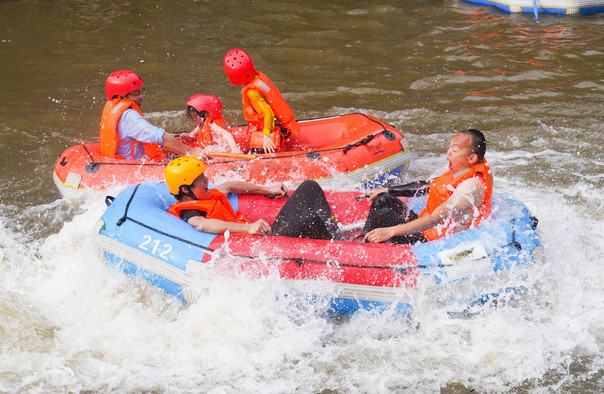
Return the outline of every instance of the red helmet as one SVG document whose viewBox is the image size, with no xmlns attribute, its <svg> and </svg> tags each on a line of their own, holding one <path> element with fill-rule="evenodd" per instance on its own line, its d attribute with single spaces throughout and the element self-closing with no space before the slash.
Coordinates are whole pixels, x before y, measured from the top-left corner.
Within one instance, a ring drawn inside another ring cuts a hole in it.
<svg viewBox="0 0 604 394">
<path fill-rule="evenodd" d="M 185 104 L 192 107 L 199 112 L 206 111 L 214 119 L 220 119 L 222 116 L 222 106 L 220 100 L 216 96 L 203 94 L 196 94 L 189 99 Z"/>
<path fill-rule="evenodd" d="M 233 85 L 245 85 L 253 80 L 257 73 L 250 56 L 246 52 L 241 49 L 233 49 L 226 54 L 224 60 L 224 67 L 228 78 Z"/>
<path fill-rule="evenodd" d="M 111 100 L 115 95 L 122 97 L 126 96 L 129 93 L 141 87 L 144 82 L 138 75 L 131 71 L 127 70 L 118 70 L 109 75 L 106 80 L 105 87 L 108 100 Z"/>
</svg>

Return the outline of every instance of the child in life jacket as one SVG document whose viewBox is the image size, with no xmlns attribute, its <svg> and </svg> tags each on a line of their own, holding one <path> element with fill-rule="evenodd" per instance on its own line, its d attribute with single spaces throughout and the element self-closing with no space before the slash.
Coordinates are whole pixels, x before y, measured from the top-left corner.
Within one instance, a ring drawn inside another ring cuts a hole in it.
<svg viewBox="0 0 604 394">
<path fill-rule="evenodd" d="M 222 115 L 222 106 L 220 101 L 216 96 L 203 94 L 196 94 L 187 101 L 187 115 L 192 122 L 196 125 L 196 128 L 191 132 L 182 136 L 184 141 L 192 144 L 197 147 L 201 148 L 205 151 L 233 153 L 241 153 L 241 150 L 230 132 L 230 127 L 224 119 Z"/>
<path fill-rule="evenodd" d="M 283 148 L 283 141 L 291 136 L 298 137 L 300 128 L 291 109 L 273 82 L 268 76 L 256 70 L 251 58 L 243 49 L 233 49 L 226 54 L 223 62 L 226 75 L 233 85 L 242 85 L 242 98 L 244 117 L 247 123 L 250 134 L 249 146 L 251 150 L 261 150 L 267 154 Z"/>
</svg>

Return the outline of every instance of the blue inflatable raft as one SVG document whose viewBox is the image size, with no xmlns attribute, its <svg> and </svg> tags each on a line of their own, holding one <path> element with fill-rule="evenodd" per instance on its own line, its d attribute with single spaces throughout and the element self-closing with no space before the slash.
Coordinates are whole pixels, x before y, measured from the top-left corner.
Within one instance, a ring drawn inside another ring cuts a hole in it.
<svg viewBox="0 0 604 394">
<path fill-rule="evenodd" d="M 429 300 L 449 309 L 453 313 L 466 313 L 476 306 L 517 294 L 524 286 L 521 273 L 526 265 L 532 263 L 542 248 L 536 231 L 537 221 L 520 201 L 501 195 L 494 195 L 491 217 L 480 225 L 443 239 L 416 245 L 371 244 L 357 241 L 330 241 L 268 236 L 255 236 L 236 234 L 215 235 L 200 232 L 166 212 L 175 200 L 164 183 L 146 183 L 131 187 L 121 192 L 109 205 L 101 220 L 99 235 L 99 244 L 108 262 L 127 274 L 142 276 L 151 283 L 186 302 L 194 302 L 210 272 L 255 278 L 277 273 L 286 283 L 313 283 L 318 285 L 305 288 L 322 289 L 314 294 L 296 294 L 308 299 L 327 299 L 325 313 L 350 314 L 360 309 L 375 310 L 392 309 L 408 315 L 418 300 Z M 366 199 L 356 201 L 361 192 L 326 192 L 327 197 L 342 228 L 354 239 L 359 234 L 369 209 L 369 203 Z M 228 196 L 235 210 L 240 209 L 244 216 L 253 221 L 261 217 L 272 223 L 283 203 L 284 199 L 270 199 L 263 196 Z M 404 199 L 417 213 L 425 204 L 425 198 Z M 236 258 L 238 264 L 226 263 L 230 257 Z M 291 296 L 298 291 L 293 285 Z"/>
</svg>

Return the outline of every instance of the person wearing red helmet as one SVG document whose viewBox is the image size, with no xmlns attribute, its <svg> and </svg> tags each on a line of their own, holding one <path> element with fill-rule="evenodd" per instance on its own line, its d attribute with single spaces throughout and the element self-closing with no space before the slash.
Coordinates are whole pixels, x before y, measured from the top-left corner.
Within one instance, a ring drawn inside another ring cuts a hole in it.
<svg viewBox="0 0 604 394">
<path fill-rule="evenodd" d="M 199 150 L 193 151 L 171 134 L 167 133 L 164 129 L 150 124 L 144 117 L 140 109 L 144 95 L 143 80 L 134 72 L 127 70 L 119 70 L 110 74 L 107 78 L 105 84 L 106 95 L 108 100 L 103 110 L 100 127 L 101 154 L 110 157 L 120 157 L 132 160 L 137 160 L 145 158 L 160 160 L 166 157 L 161 147 L 173 152 L 183 154 L 201 155 Z"/>
<path fill-rule="evenodd" d="M 181 138 L 186 138 L 197 146 L 207 151 L 234 153 L 241 153 L 241 150 L 230 132 L 230 126 L 224 119 L 222 115 L 222 105 L 220 101 L 216 96 L 204 94 L 196 94 L 187 100 L 187 116 L 197 127 L 190 133 L 186 134 Z"/>
<path fill-rule="evenodd" d="M 299 133 L 299 126 L 295 119 L 293 112 L 273 82 L 264 74 L 256 70 L 251 58 L 243 49 L 232 49 L 224 57 L 224 68 L 229 81 L 234 85 L 242 85 L 242 96 L 244 116 L 248 124 L 252 142 L 255 140 L 253 133 L 261 130 L 263 134 L 261 148 L 266 152 L 272 153 L 278 148 L 274 138 L 280 136 L 276 133 L 280 132 L 287 136 L 292 134 L 296 137 Z M 275 117 L 282 127 L 275 131 Z M 249 146 L 255 149 L 254 143 Z M 281 128 L 286 129 L 281 132 Z"/>
</svg>

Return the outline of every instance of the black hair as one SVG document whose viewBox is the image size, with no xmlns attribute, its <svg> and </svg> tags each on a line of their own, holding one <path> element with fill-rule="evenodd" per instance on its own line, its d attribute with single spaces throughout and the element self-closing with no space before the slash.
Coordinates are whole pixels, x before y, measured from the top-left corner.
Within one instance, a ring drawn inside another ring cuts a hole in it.
<svg viewBox="0 0 604 394">
<path fill-rule="evenodd" d="M 204 110 L 200 111 L 196 110 L 194 107 L 190 106 L 188 106 L 186 111 L 188 119 L 192 120 L 192 114 L 196 114 L 197 115 L 205 120 L 208 116 L 209 114 L 208 112 Z"/>
<path fill-rule="evenodd" d="M 484 134 L 480 130 L 469 128 L 459 132 L 462 134 L 470 135 L 472 139 L 472 153 L 476 154 L 478 158 L 478 163 L 482 163 L 486 152 L 486 140 Z"/>
<path fill-rule="evenodd" d="M 175 196 L 178 201 L 182 203 L 182 198 L 186 196 L 195 200 L 197 199 L 195 195 L 192 192 L 192 185 L 181 185 L 178 192 Z M 181 191 L 182 186 L 183 187 L 187 187 L 189 189 L 186 191 Z"/>
</svg>

